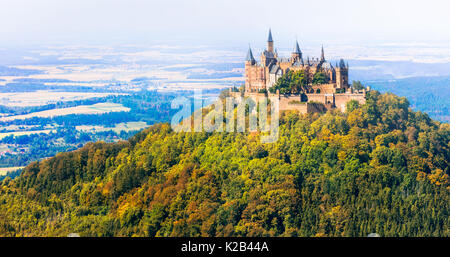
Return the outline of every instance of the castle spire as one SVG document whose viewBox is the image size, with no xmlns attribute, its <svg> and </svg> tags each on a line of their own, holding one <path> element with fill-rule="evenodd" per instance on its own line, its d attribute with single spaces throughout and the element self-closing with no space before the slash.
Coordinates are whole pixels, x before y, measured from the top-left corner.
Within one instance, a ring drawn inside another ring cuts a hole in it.
<svg viewBox="0 0 450 257">
<path fill-rule="evenodd" d="M 271 30 L 269 27 L 269 33 L 267 42 L 268 41 L 269 42 L 273 42 Z"/>
<path fill-rule="evenodd" d="M 322 44 L 321 53 L 321 61 L 325 61 L 324 53 L 324 49 Z"/>
<path fill-rule="evenodd" d="M 269 32 L 268 39 L 267 43 L 268 43 L 267 51 L 271 53 L 274 53 L 274 46 L 271 30 L 269 27 Z"/>
<path fill-rule="evenodd" d="M 297 40 L 296 39 L 296 43 L 294 47 L 294 53 L 299 54 L 301 54 L 301 51 Z"/>
<path fill-rule="evenodd" d="M 302 60 L 302 53 L 299 46 L 297 39 L 292 53 L 292 57 L 291 59 L 292 63 L 294 63 Z"/>
<path fill-rule="evenodd" d="M 250 45 L 249 46 L 248 52 L 246 57 L 246 61 L 249 62 L 253 65 L 255 62 L 256 64 L 256 60 L 254 58 Z"/>
<path fill-rule="evenodd" d="M 346 66 L 344 60 L 341 58 L 339 62 L 339 68 L 344 69 L 342 68 L 346 68 Z"/>
</svg>

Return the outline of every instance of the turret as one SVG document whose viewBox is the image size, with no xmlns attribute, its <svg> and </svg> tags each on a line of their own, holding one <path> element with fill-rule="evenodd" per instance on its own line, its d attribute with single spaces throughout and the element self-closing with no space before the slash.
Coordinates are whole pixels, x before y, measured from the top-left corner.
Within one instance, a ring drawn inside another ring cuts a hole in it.
<svg viewBox="0 0 450 257">
<path fill-rule="evenodd" d="M 336 69 L 336 82 L 337 88 L 348 88 L 348 68 L 343 59 L 342 58 L 339 62 L 339 64 L 336 64 L 335 71 Z"/>
<path fill-rule="evenodd" d="M 292 53 L 292 62 L 299 61 L 302 59 L 302 53 L 299 46 L 298 41 L 296 41 L 296 43 L 294 47 L 294 49 Z"/>
<path fill-rule="evenodd" d="M 339 66 L 339 68 L 344 69 L 346 68 L 346 65 L 343 59 L 340 59 Z"/>
<path fill-rule="evenodd" d="M 246 64 L 249 63 L 247 64 L 253 65 L 257 62 L 256 61 L 254 57 L 251 49 L 249 45 L 249 47 L 248 52 L 246 58 Z"/>
</svg>

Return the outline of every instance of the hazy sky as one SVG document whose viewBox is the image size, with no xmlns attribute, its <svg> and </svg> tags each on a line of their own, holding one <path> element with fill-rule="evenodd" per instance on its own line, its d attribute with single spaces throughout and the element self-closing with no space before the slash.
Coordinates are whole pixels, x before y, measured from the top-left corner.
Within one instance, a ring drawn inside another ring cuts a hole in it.
<svg viewBox="0 0 450 257">
<path fill-rule="evenodd" d="M 272 28 L 275 42 L 291 43 L 296 37 L 303 42 L 351 43 L 386 42 L 403 43 L 414 42 L 437 43 L 444 44 L 450 42 L 450 0 L 380 0 L 372 1 L 350 0 L 323 0 L 317 1 L 289 0 L 229 0 L 225 1 L 213 0 L 88 0 L 0 0 L 0 45 L 31 44 L 51 44 L 110 43 L 114 44 L 137 43 L 179 44 L 183 42 L 194 44 L 231 44 L 236 45 L 266 41 L 268 27 Z"/>
</svg>

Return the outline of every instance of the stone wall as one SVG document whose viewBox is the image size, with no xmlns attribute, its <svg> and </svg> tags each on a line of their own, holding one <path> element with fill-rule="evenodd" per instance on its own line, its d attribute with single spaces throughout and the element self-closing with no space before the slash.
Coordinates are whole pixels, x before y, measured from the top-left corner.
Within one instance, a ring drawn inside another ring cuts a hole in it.
<svg viewBox="0 0 450 257">
<path fill-rule="evenodd" d="M 314 91 L 313 93 L 329 94 L 337 92 L 336 91 L 336 84 L 334 83 L 329 83 L 329 84 L 311 85 L 313 91 Z"/>
<path fill-rule="evenodd" d="M 366 100 L 365 99 L 365 94 L 348 93 L 345 93 L 341 94 L 335 94 L 335 106 L 343 112 L 345 112 L 346 108 L 346 105 L 349 101 L 354 100 L 358 101 L 360 104 L 364 104 Z"/>
<path fill-rule="evenodd" d="M 306 113 L 307 111 L 307 103 L 305 102 L 301 102 L 301 99 L 300 95 L 279 95 L 279 107 L 280 111 L 287 110 L 296 110 L 301 112 L 302 113 Z"/>
<path fill-rule="evenodd" d="M 279 111 L 290 110 L 296 110 L 303 113 L 323 112 L 330 109 L 337 108 L 343 112 L 345 112 L 347 103 L 352 100 L 356 100 L 361 104 L 365 104 L 365 91 L 361 93 L 351 93 L 329 94 L 306 94 L 307 102 L 302 102 L 301 95 L 297 94 L 276 94 L 268 93 L 267 95 L 262 93 L 249 92 L 245 92 L 245 97 L 250 97 L 253 101 L 258 102 L 263 99 L 267 97 L 270 99 L 279 99 Z M 241 97 L 241 92 L 230 92 L 230 95 L 236 97 Z"/>
</svg>

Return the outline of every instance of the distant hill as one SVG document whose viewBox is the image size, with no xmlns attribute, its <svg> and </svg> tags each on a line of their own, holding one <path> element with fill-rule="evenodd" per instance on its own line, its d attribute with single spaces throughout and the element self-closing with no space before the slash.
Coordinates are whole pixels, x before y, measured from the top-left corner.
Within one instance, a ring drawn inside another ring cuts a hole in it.
<svg viewBox="0 0 450 257">
<path fill-rule="evenodd" d="M 440 121 L 450 123 L 450 76 L 441 76 L 439 77 L 416 77 L 400 79 L 364 81 L 365 85 L 369 85 L 373 88 L 382 92 L 391 92 L 397 95 L 406 97 L 411 103 L 411 107 L 415 110 L 419 110 L 428 113 L 432 118 Z"/>
<path fill-rule="evenodd" d="M 76 151 L 61 154 L 43 161 L 30 164 L 16 180 L 5 179 L 0 186 L 0 236 L 66 236 L 71 233 L 77 233 L 81 236 L 366 236 L 371 233 L 387 236 L 450 236 L 449 222 L 450 184 L 449 176 L 450 150 L 450 125 L 433 121 L 427 114 L 412 111 L 406 98 L 371 91 L 367 97 L 367 103 L 362 106 L 350 105 L 346 114 L 336 111 L 319 114 L 300 115 L 294 112 L 284 112 L 280 118 L 280 136 L 276 143 L 260 144 L 260 133 L 175 133 L 168 124 L 157 124 L 139 133 L 129 140 L 117 143 L 91 143 Z"/>
<path fill-rule="evenodd" d="M 31 69 L 21 69 L 12 67 L 0 66 L 0 76 L 25 76 L 38 74 L 42 74 L 43 72 L 39 70 Z"/>
</svg>

